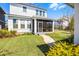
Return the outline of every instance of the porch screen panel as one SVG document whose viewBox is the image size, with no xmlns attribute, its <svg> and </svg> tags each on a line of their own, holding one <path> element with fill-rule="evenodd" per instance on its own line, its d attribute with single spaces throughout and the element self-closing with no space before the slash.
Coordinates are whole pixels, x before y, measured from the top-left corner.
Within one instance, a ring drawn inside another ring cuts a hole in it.
<svg viewBox="0 0 79 59">
<path fill-rule="evenodd" d="M 52 22 L 46 21 L 44 21 L 43 24 L 43 32 L 51 32 L 52 30 Z"/>
</svg>

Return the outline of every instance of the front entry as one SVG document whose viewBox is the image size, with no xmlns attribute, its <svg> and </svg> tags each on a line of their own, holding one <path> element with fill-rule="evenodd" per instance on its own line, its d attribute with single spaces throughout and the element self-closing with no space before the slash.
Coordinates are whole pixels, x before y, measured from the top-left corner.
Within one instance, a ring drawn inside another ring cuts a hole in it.
<svg viewBox="0 0 79 59">
<path fill-rule="evenodd" d="M 43 23 L 44 22 L 40 21 L 38 23 L 38 32 L 43 32 Z"/>
</svg>

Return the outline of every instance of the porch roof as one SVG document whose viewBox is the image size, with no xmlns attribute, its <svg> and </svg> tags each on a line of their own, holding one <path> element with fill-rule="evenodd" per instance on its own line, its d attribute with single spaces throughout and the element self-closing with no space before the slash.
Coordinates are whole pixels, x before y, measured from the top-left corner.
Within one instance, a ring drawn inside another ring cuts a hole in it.
<svg viewBox="0 0 79 59">
<path fill-rule="evenodd" d="M 43 20 L 47 20 L 56 21 L 54 19 L 45 17 L 41 17 L 35 16 L 37 17 L 34 16 L 31 18 L 36 19 Z"/>
<path fill-rule="evenodd" d="M 32 18 L 28 16 L 17 15 L 13 14 L 8 14 L 9 17 L 18 18 L 25 18 L 23 19 L 28 18 Z"/>
<path fill-rule="evenodd" d="M 49 20 L 54 21 L 56 20 L 50 18 L 44 17 L 32 16 L 34 17 L 26 16 L 19 15 L 10 14 L 7 16 L 17 18 L 23 18 L 21 19 L 25 18 L 24 19 L 28 18 L 33 19 L 45 20 Z"/>
</svg>

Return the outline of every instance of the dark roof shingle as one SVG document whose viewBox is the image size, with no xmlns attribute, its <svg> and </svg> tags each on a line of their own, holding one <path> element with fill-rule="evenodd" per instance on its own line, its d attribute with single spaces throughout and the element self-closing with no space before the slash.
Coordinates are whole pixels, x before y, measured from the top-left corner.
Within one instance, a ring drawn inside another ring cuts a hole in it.
<svg viewBox="0 0 79 59">
<path fill-rule="evenodd" d="M 0 14 L 5 14 L 4 10 L 0 7 Z"/>
</svg>

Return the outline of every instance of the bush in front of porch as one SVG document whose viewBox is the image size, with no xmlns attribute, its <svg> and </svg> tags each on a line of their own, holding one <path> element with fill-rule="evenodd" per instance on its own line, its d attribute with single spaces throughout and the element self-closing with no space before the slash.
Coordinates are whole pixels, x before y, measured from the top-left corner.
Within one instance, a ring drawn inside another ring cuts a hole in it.
<svg viewBox="0 0 79 59">
<path fill-rule="evenodd" d="M 12 37 L 16 36 L 16 31 L 10 31 L 3 29 L 1 30 L 0 31 L 0 38 Z"/>
</svg>

